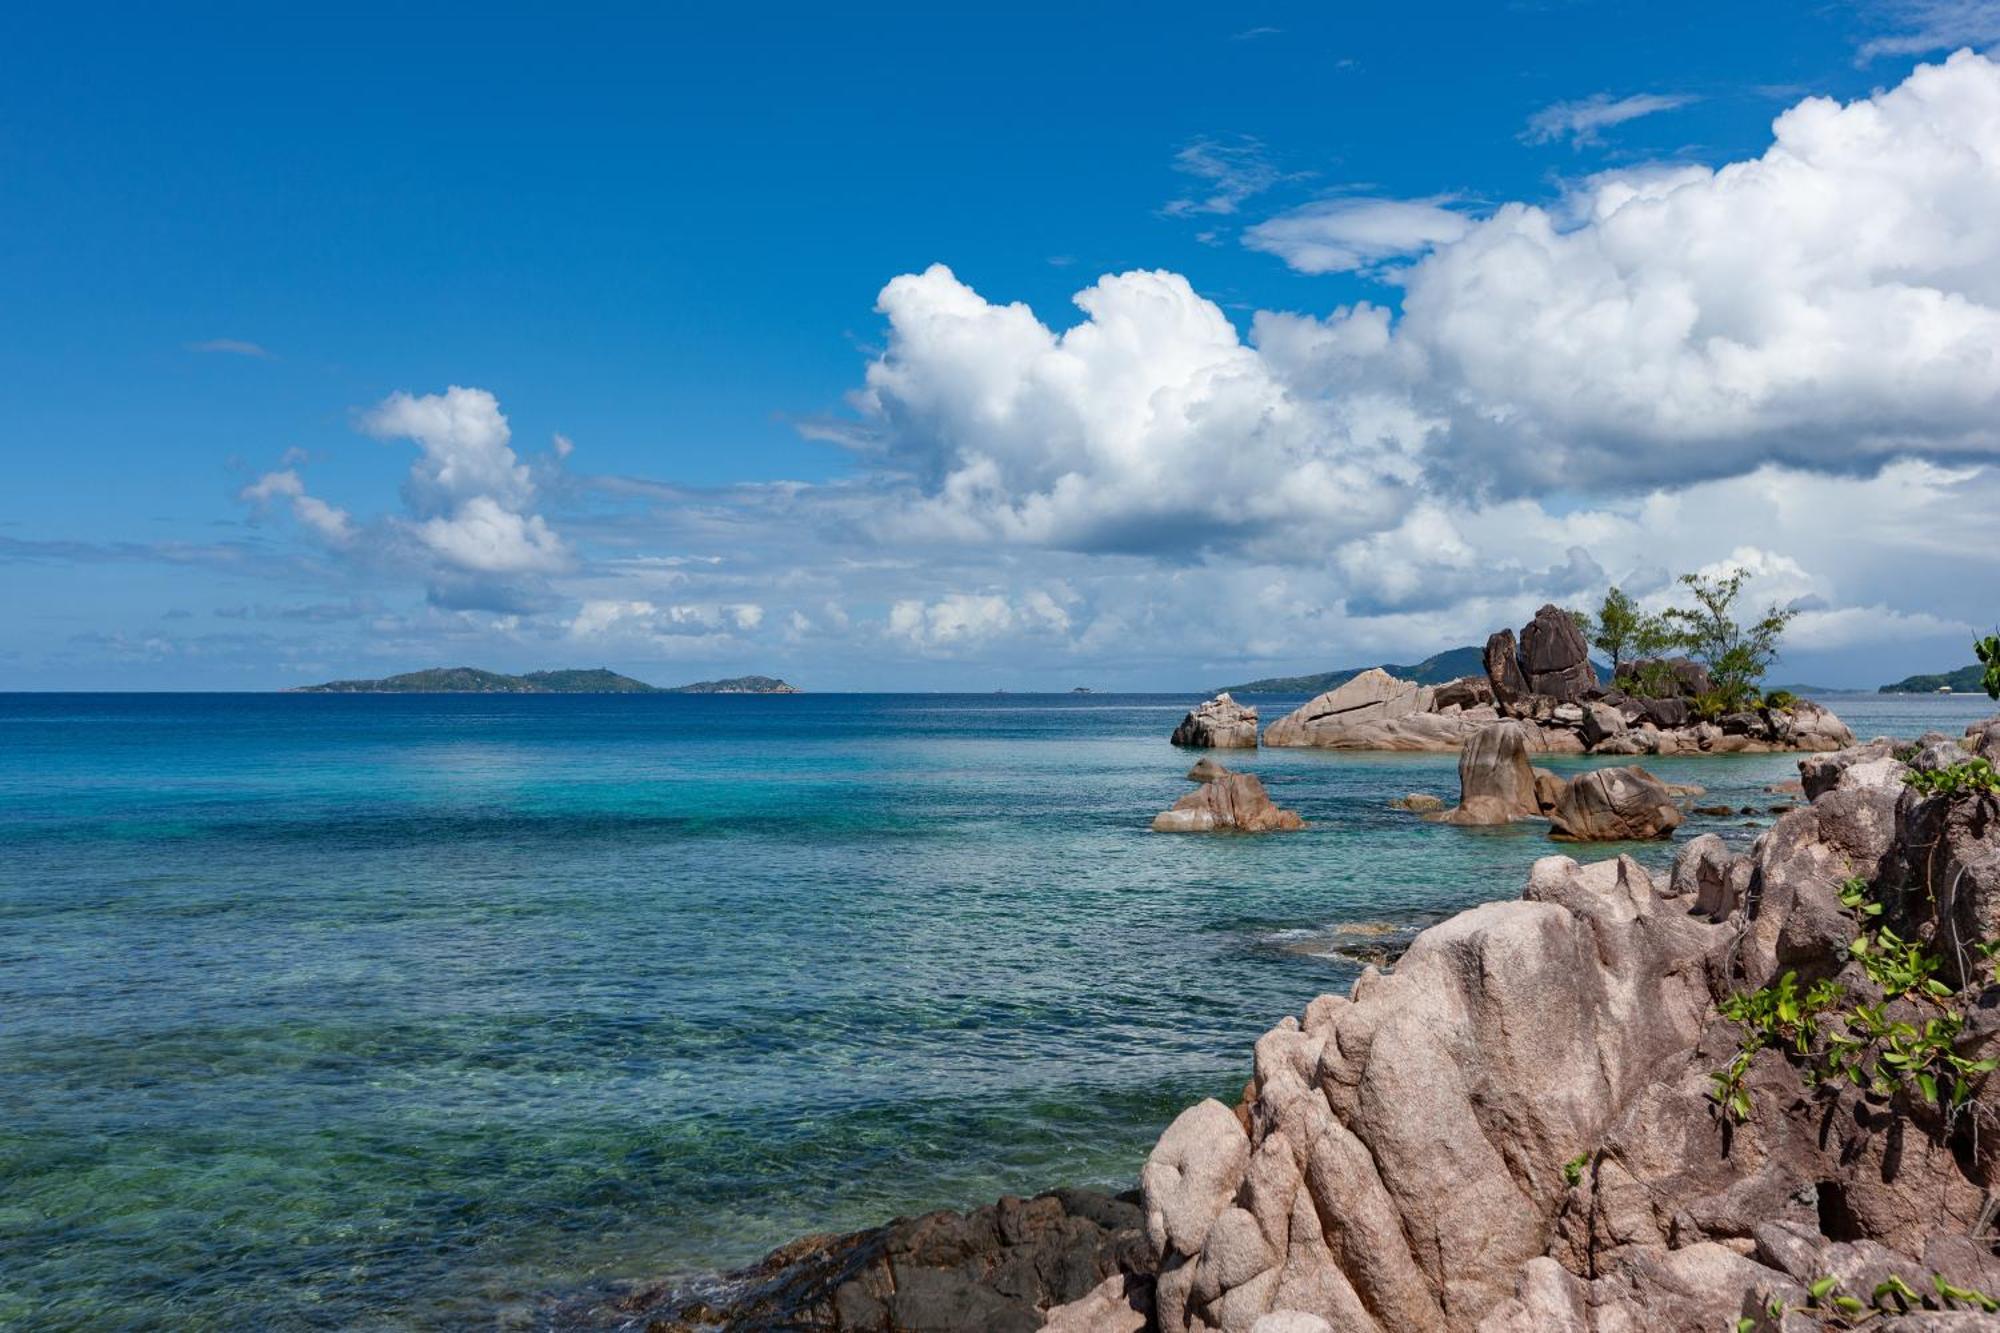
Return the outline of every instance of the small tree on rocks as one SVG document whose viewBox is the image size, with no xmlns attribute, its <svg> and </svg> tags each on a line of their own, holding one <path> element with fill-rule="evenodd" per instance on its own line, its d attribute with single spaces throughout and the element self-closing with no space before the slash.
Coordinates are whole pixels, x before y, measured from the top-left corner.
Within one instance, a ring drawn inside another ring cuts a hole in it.
<svg viewBox="0 0 2000 1333">
<path fill-rule="evenodd" d="M 1713 703 L 1724 710 L 1748 707 L 1758 699 L 1758 685 L 1777 654 L 1778 641 L 1796 612 L 1771 605 L 1762 617 L 1746 625 L 1736 620 L 1735 605 L 1750 575 L 1739 568 L 1724 576 L 1682 575 L 1679 581 L 1696 600 L 1693 608 L 1670 608 L 1664 614 L 1666 622 L 1684 648 L 1707 668 L 1714 687 Z"/>
</svg>

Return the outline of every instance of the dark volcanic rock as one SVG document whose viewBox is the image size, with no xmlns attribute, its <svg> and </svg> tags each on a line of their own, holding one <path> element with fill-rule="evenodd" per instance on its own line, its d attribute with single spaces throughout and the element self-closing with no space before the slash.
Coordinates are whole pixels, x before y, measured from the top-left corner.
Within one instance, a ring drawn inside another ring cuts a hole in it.
<svg viewBox="0 0 2000 1333">
<path fill-rule="evenodd" d="M 1088 1191 L 1059 1190 L 1030 1199 L 1007 1198 L 964 1214 L 942 1211 L 847 1235 L 806 1237 L 774 1252 L 753 1268 L 730 1276 L 721 1292 L 694 1293 L 683 1286 L 653 1287 L 616 1303 L 621 1327 L 676 1333 L 725 1329 L 735 1333 L 961 1333 L 1028 1333 L 1041 1327 L 1049 1307 L 1083 1298 L 1109 1279 L 1123 1274 L 1143 1282 L 1154 1270 L 1136 1192 L 1113 1197 Z"/>
<path fill-rule="evenodd" d="M 1551 604 L 1542 606 L 1521 633 L 1520 668 L 1532 692 L 1565 701 L 1577 701 L 1597 685 L 1595 672 L 1588 659 L 1588 647 L 1573 620 L 1567 613 Z"/>
</svg>

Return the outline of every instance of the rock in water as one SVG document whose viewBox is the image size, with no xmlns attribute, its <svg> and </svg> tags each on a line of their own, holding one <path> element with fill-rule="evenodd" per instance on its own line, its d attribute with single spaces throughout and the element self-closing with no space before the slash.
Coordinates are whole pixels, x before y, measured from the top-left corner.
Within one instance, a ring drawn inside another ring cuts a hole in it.
<svg viewBox="0 0 2000 1333">
<path fill-rule="evenodd" d="M 1283 746 L 1325 744 L 1333 733 L 1431 711 L 1432 690 L 1409 681 L 1402 680 L 1376 667 L 1362 672 L 1335 689 L 1322 694 L 1269 726 L 1265 738 L 1266 745 Z"/>
<path fill-rule="evenodd" d="M 1503 629 L 1490 636 L 1484 648 L 1484 666 L 1496 702 L 1502 705 L 1511 705 L 1524 699 L 1530 691 L 1519 664 L 1515 635 L 1511 629 Z"/>
<path fill-rule="evenodd" d="M 1171 809 L 1154 817 L 1152 831 L 1175 832 L 1238 831 L 1251 832 L 1293 830 L 1303 827 L 1303 822 L 1295 812 L 1279 808 L 1270 800 L 1261 781 L 1255 775 L 1231 772 L 1203 783 L 1198 789 L 1180 798 Z"/>
<path fill-rule="evenodd" d="M 934 1333 L 938 1330 L 993 1330 L 997 1333 L 1027 1333 L 1042 1327 L 1047 1309 L 1065 1302 L 1090 1303 L 1099 1323 L 1051 1325 L 1096 1333 L 1138 1333 L 1149 1313 L 1151 1260 L 1136 1194 L 1111 1197 L 1086 1191 L 1061 1190 L 1029 1199 L 1009 1198 L 965 1214 L 942 1211 L 847 1235 L 809 1237 L 775 1251 L 754 1268 L 729 1276 L 720 1294 L 670 1286 L 644 1290 L 618 1303 L 619 1327 L 642 1327 L 654 1333 L 695 1333 L 699 1330 L 789 1330 L 793 1333 Z"/>
<path fill-rule="evenodd" d="M 1201 748 L 1255 748 L 1258 743 L 1258 716 L 1256 707 L 1238 704 L 1225 692 L 1203 703 L 1187 714 L 1172 734 L 1171 743 L 1178 746 Z"/>
<path fill-rule="evenodd" d="M 1511 721 L 1485 726 L 1470 739 L 1461 752 L 1458 768 L 1461 785 L 1460 806 L 1439 817 L 1440 822 L 1461 825 L 1496 825 L 1538 815 L 1537 778 L 1529 760 L 1531 733 L 1526 723 Z"/>
<path fill-rule="evenodd" d="M 1444 810 L 1444 802 L 1437 796 L 1425 793 L 1411 793 L 1402 797 L 1393 799 L 1390 803 L 1391 807 L 1415 813 L 1434 813 Z"/>
<path fill-rule="evenodd" d="M 1667 787 L 1642 767 L 1604 767 L 1581 774 L 1567 784 L 1551 815 L 1551 837 L 1571 841 L 1653 840 L 1669 836 L 1684 818 Z"/>
<path fill-rule="evenodd" d="M 1230 769 L 1211 758 L 1203 757 L 1192 766 L 1185 776 L 1191 782 L 1203 783 L 1212 782 L 1230 775 Z"/>
<path fill-rule="evenodd" d="M 1564 701 L 1576 701 L 1597 685 L 1595 672 L 1588 659 L 1588 647 L 1573 620 L 1567 613 L 1551 604 L 1542 606 L 1521 634 L 1520 667 L 1531 692 Z"/>
</svg>

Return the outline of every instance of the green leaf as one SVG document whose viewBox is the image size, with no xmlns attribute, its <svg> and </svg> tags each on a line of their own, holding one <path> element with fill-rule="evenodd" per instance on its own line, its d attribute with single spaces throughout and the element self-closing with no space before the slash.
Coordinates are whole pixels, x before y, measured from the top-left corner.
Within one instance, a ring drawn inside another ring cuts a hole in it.
<svg viewBox="0 0 2000 1333">
<path fill-rule="evenodd" d="M 1810 1283 L 1807 1289 L 1810 1298 L 1815 1302 L 1823 1300 L 1838 1286 L 1838 1278 L 1833 1275 L 1826 1275 Z"/>
</svg>

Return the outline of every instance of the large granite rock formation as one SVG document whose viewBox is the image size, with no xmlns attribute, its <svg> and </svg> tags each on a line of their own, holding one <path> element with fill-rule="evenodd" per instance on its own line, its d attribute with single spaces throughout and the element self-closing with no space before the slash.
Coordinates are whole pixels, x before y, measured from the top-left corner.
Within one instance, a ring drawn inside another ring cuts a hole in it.
<svg viewBox="0 0 2000 1333">
<path fill-rule="evenodd" d="M 1315 745 L 1319 739 L 1373 727 L 1397 719 L 1430 714 L 1434 690 L 1394 677 L 1379 668 L 1370 668 L 1270 725 L 1264 743 L 1277 746 Z"/>
<path fill-rule="evenodd" d="M 1025 1333 L 1042 1327 L 1048 1308 L 1087 1297 L 1108 1279 L 1118 1288 L 1127 1274 L 1146 1275 L 1153 1270 L 1136 1193 L 1112 1197 L 1087 1191 L 1060 1190 L 1030 1199 L 1009 1198 L 965 1214 L 941 1211 L 846 1235 L 809 1237 L 785 1246 L 754 1267 L 698 1289 L 675 1283 L 639 1291 L 614 1303 L 615 1326 L 657 1333 L 774 1330 L 802 1333 L 933 1333 L 946 1329 Z M 1128 1333 L 1145 1327 L 1145 1307 L 1127 1305 Z M 1133 1282 L 1133 1300 L 1150 1300 L 1149 1281 Z"/>
<path fill-rule="evenodd" d="M 1270 831 L 1295 830 L 1304 826 L 1297 813 L 1280 808 L 1271 801 L 1261 781 L 1255 775 L 1198 767 L 1187 776 L 1201 785 L 1177 801 L 1172 808 L 1154 817 L 1151 827 L 1156 832 Z"/>
<path fill-rule="evenodd" d="M 1171 743 L 1178 746 L 1201 748 L 1255 748 L 1258 743 L 1258 716 L 1256 707 L 1238 704 L 1225 692 L 1197 706 L 1186 715 L 1172 734 Z"/>
<path fill-rule="evenodd" d="M 1147 1237 L 1157 1263 L 1155 1325 L 1166 1333 L 1329 1326 L 1347 1333 L 1567 1330 L 1806 1330 L 1875 1310 L 1869 1328 L 1948 1330 L 1996 1327 L 1980 1305 L 2000 1289 L 1991 1224 L 2000 1172 L 2000 1085 L 1980 1062 L 2000 1054 L 2000 991 L 1979 953 L 2000 941 L 2000 800 L 1920 796 L 1895 756 L 1867 747 L 1801 764 L 1814 803 L 1787 813 L 1740 856 L 1711 836 L 1691 842 L 1665 882 L 1628 857 L 1586 866 L 1559 855 L 1536 863 L 1521 901 L 1483 905 L 1423 932 L 1390 972 L 1367 969 L 1347 997 L 1322 996 L 1256 1043 L 1253 1078 L 1237 1111 L 1211 1100 L 1185 1111 L 1162 1136 L 1142 1175 Z M 1817 1077 L 1786 1027 L 1762 1041 L 1719 1012 L 1719 1001 L 1792 972 L 1799 990 L 1831 978 L 1849 1005 L 1880 1004 L 1884 1022 L 1960 1024 L 1945 1046 L 1970 1074 L 1954 1110 L 1887 1063 L 1881 1084 Z M 1851 942 L 1885 926 L 1932 952 L 1944 994 L 1887 995 Z M 1855 879 L 1880 915 L 1861 912 L 1840 896 Z M 1715 1076 L 1740 1060 L 1742 1101 Z M 1945 763 L 1952 747 L 1926 747 L 1916 762 Z"/>
<path fill-rule="evenodd" d="M 1531 694 L 1547 696 L 1562 702 L 1574 702 L 1595 691 L 1598 683 L 1584 638 L 1569 614 L 1552 605 L 1543 605 L 1521 633 L 1519 665 Z"/>
<path fill-rule="evenodd" d="M 1515 704 L 1526 698 L 1530 692 L 1527 682 L 1521 671 L 1515 635 L 1511 629 L 1503 629 L 1490 636 L 1484 648 L 1484 668 L 1496 701 L 1503 706 Z"/>
<path fill-rule="evenodd" d="M 1439 817 L 1439 821 L 1459 825 L 1498 825 L 1539 814 L 1536 773 L 1529 761 L 1532 729 L 1520 722 L 1500 722 L 1477 731 L 1461 750 L 1458 768 L 1461 787 L 1460 804 Z"/>
<path fill-rule="evenodd" d="M 1570 841 L 1630 841 L 1666 838 L 1683 822 L 1683 816 L 1667 787 L 1645 770 L 1636 766 L 1598 768 L 1581 774 L 1566 783 L 1550 814 L 1552 838 Z"/>
</svg>

